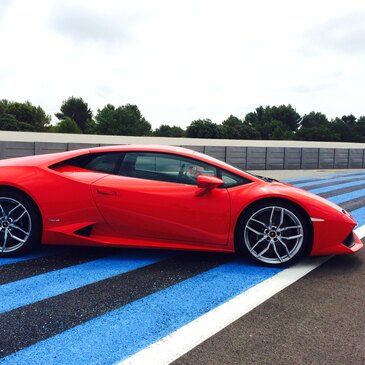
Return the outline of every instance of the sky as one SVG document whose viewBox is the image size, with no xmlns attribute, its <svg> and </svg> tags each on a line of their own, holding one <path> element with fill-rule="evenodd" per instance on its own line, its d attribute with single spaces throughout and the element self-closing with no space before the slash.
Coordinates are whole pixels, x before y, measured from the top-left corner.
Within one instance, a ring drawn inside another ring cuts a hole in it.
<svg viewBox="0 0 365 365">
<path fill-rule="evenodd" d="M 314 111 L 325 113 L 328 118 L 350 114 L 357 117 L 365 115 L 365 1 L 259 0 L 254 1 L 238 0 L 50 0 L 0 0 L 0 99 L 31 102 L 42 107 L 51 115 L 59 111 L 62 101 L 71 96 L 82 97 L 95 113 L 107 104 L 119 105 L 136 104 L 154 129 L 163 123 L 185 127 L 194 120 L 209 118 L 217 124 L 232 114 L 241 118 L 259 106 L 290 104 L 302 115 Z M 53 124 L 58 119 L 53 116 Z"/>
</svg>

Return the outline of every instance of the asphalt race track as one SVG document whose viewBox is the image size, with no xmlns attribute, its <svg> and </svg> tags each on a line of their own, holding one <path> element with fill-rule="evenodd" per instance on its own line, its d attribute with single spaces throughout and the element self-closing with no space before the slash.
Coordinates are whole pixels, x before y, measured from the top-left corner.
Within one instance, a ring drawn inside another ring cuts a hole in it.
<svg viewBox="0 0 365 365">
<path fill-rule="evenodd" d="M 165 251 L 55 247 L 43 247 L 39 252 L 23 257 L 0 260 L 0 364 L 68 364 L 93 364 L 138 363 L 131 357 L 232 299 L 258 286 L 276 275 L 286 276 L 287 270 L 255 266 L 234 255 Z M 365 297 L 365 250 L 354 255 L 334 257 L 275 295 L 240 318 L 178 358 L 172 358 L 178 364 L 365 364 L 365 323 L 364 319 Z M 350 211 L 361 226 L 365 225 L 365 172 L 360 171 L 319 177 L 292 180 L 290 183 L 322 196 Z M 147 363 L 155 363 L 152 355 Z"/>
</svg>

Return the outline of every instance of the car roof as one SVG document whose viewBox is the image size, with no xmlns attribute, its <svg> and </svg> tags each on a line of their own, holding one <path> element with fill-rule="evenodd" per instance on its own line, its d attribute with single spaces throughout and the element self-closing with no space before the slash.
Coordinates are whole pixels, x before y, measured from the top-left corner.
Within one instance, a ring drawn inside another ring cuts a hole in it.
<svg viewBox="0 0 365 365">
<path fill-rule="evenodd" d="M 257 179 L 251 175 L 228 164 L 217 159 L 190 149 L 182 147 L 165 145 L 137 145 L 128 144 L 126 145 L 112 145 L 76 150 L 65 152 L 55 153 L 44 155 L 39 155 L 14 158 L 0 161 L 0 166 L 37 166 L 45 168 L 55 164 L 60 163 L 69 159 L 91 153 L 116 152 L 139 151 L 162 153 L 173 153 L 187 157 L 194 158 L 199 160 L 216 166 L 255 181 Z"/>
<path fill-rule="evenodd" d="M 120 152 L 127 151 L 139 151 L 160 152 L 170 152 L 168 153 L 175 152 L 181 154 L 195 152 L 190 149 L 176 146 L 162 145 L 146 145 L 129 144 L 125 145 L 115 145 L 90 148 L 89 151 L 92 152 L 111 152 L 122 151 Z"/>
</svg>

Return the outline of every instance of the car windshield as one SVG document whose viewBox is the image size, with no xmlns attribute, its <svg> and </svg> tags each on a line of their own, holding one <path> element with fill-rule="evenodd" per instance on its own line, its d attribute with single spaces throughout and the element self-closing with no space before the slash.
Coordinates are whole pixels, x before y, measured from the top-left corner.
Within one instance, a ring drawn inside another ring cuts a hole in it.
<svg viewBox="0 0 365 365">
<path fill-rule="evenodd" d="M 232 168 L 238 172 L 244 172 L 249 174 L 252 175 L 246 171 L 239 169 L 227 163 L 217 159 L 211 156 L 195 151 L 193 151 L 194 154 L 198 156 L 209 160 L 215 163 L 218 163 L 226 167 L 231 168 Z"/>
<path fill-rule="evenodd" d="M 194 151 L 194 154 L 207 159 L 213 162 L 218 163 L 226 167 L 232 168 L 238 172 L 243 172 L 251 176 L 253 176 L 267 182 L 279 181 L 278 180 L 271 178 L 259 175 L 253 174 L 245 170 L 242 170 L 235 167 L 227 163 L 217 159 L 211 156 L 205 154 L 199 153 L 201 152 Z"/>
</svg>

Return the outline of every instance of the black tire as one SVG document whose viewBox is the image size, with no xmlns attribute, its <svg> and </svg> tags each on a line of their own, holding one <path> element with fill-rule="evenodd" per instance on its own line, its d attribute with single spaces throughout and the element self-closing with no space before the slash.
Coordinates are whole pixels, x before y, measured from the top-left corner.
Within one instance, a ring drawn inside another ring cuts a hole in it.
<svg viewBox="0 0 365 365">
<path fill-rule="evenodd" d="M 41 237 L 42 223 L 40 215 L 37 208 L 31 199 L 29 199 L 26 195 L 11 189 L 2 188 L 0 191 L 0 257 L 7 257 L 16 256 L 32 249 L 40 243 Z"/>
<path fill-rule="evenodd" d="M 242 253 L 248 258 L 255 263 L 267 266 L 284 267 L 294 264 L 302 257 L 309 254 L 312 244 L 312 231 L 309 219 L 300 209 L 293 205 L 284 201 L 278 200 L 264 200 L 247 208 L 243 213 L 237 223 L 235 233 L 235 238 L 236 250 Z"/>
</svg>

